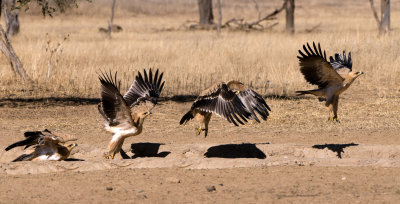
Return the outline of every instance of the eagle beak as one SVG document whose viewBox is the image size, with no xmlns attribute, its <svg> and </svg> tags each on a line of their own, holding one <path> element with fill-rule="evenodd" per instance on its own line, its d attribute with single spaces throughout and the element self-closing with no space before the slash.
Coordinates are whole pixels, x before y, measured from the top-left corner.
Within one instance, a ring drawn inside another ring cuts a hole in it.
<svg viewBox="0 0 400 204">
<path fill-rule="evenodd" d="M 146 112 L 146 116 L 153 114 L 149 111 L 150 112 Z"/>
</svg>

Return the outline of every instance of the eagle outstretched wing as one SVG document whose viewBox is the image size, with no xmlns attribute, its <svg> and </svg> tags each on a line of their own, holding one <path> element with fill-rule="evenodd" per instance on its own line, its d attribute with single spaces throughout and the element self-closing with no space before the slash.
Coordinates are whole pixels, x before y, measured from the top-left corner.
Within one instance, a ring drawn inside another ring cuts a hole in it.
<svg viewBox="0 0 400 204">
<path fill-rule="evenodd" d="M 346 54 L 344 50 L 343 52 L 343 57 L 338 53 L 334 54 L 335 58 L 334 59 L 331 55 L 330 58 L 330 63 L 333 68 L 340 74 L 338 75 L 344 76 L 348 74 L 352 71 L 352 63 L 351 52 L 348 53 L 348 57 L 346 59 Z"/>
<path fill-rule="evenodd" d="M 234 80 L 232 80 L 227 83 L 228 88 L 233 91 L 238 91 L 238 96 L 243 104 L 244 104 L 246 108 L 251 114 L 250 119 L 255 119 L 257 122 L 261 122 L 260 121 L 255 113 L 255 112 L 258 113 L 263 120 L 266 120 L 269 115 L 270 108 L 262 97 L 262 96 L 258 94 L 258 93 L 247 87 L 242 83 L 238 81 Z"/>
<path fill-rule="evenodd" d="M 213 113 L 225 118 L 228 122 L 232 122 L 234 125 L 238 126 L 237 122 L 243 125 L 242 120 L 246 122 L 250 118 L 251 114 L 249 111 L 247 111 L 245 106 L 237 95 L 233 91 L 229 90 L 225 83 L 218 83 L 211 87 L 207 90 L 202 93 L 194 102 L 190 110 L 198 109 L 206 112 Z"/>
<path fill-rule="evenodd" d="M 145 69 L 143 76 L 139 71 L 134 82 L 126 93 L 123 97 L 126 102 L 127 106 L 132 107 L 138 104 L 143 101 L 151 101 L 154 105 L 157 104 L 157 100 L 160 95 L 162 90 L 164 86 L 165 81 L 162 82 L 163 73 L 159 74 L 159 70 L 157 69 L 153 77 L 152 69 L 150 69 L 148 75 Z"/>
<path fill-rule="evenodd" d="M 348 53 L 348 57 L 346 59 L 346 54 L 344 50 L 343 52 L 343 57 L 338 53 L 334 54 L 335 58 L 334 59 L 331 55 L 330 58 L 330 63 L 332 67 L 336 70 L 343 68 L 350 69 L 348 70 L 352 71 L 352 63 L 351 52 Z"/>
<path fill-rule="evenodd" d="M 68 141 L 73 141 L 77 139 L 69 136 L 66 140 L 61 136 L 67 136 L 60 133 L 51 132 L 50 130 L 46 129 L 42 131 L 28 131 L 23 134 L 26 139 L 12 144 L 5 149 L 7 151 L 18 146 L 25 146 L 24 149 L 26 149 L 31 146 L 38 145 L 43 145 L 49 143 L 57 144 L 60 143 L 64 143 Z"/>
<path fill-rule="evenodd" d="M 35 145 L 39 144 L 39 141 L 40 137 L 44 136 L 42 133 L 42 131 L 30 131 L 24 133 L 25 140 L 22 140 L 14 143 L 5 148 L 5 151 L 8 151 L 16 147 L 21 146 L 25 146 L 24 149 L 25 149 L 33 145 Z M 45 132 L 47 130 L 46 128 Z"/>
<path fill-rule="evenodd" d="M 308 82 L 314 85 L 318 85 L 319 88 L 323 88 L 329 85 L 341 85 L 344 79 L 341 77 L 327 60 L 325 50 L 323 54 L 319 42 L 318 44 L 318 49 L 313 41 L 313 50 L 309 44 L 303 45 L 303 47 L 305 54 L 300 50 L 298 51 L 301 56 L 297 56 L 300 61 L 300 70 Z"/>
<path fill-rule="evenodd" d="M 243 91 L 238 94 L 240 95 L 238 95 L 242 102 L 246 106 L 247 110 L 251 112 L 252 114 L 250 118 L 255 120 L 258 122 L 260 122 L 255 112 L 259 114 L 260 117 L 264 120 L 266 120 L 269 115 L 269 111 L 271 111 L 270 107 L 268 106 L 262 96 L 250 89 L 245 90 L 247 91 Z"/>
<path fill-rule="evenodd" d="M 101 102 L 98 106 L 99 111 L 104 118 L 109 124 L 111 126 L 116 126 L 121 124 L 125 124 L 129 125 L 133 122 L 130 110 L 125 101 L 123 97 L 120 93 L 120 81 L 117 81 L 117 71 L 113 77 L 111 73 L 109 73 L 103 73 L 99 74 L 99 79 L 101 83 Z"/>
</svg>

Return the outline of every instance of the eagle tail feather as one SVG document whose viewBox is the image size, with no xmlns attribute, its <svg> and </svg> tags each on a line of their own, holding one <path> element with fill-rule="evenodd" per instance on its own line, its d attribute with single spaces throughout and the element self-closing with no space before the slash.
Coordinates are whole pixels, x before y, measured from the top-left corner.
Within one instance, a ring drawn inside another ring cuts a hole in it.
<svg viewBox="0 0 400 204">
<path fill-rule="evenodd" d="M 194 118 L 194 117 L 192 113 L 192 111 L 188 111 L 182 118 L 180 121 L 180 125 L 187 123 L 188 121 Z"/>
<path fill-rule="evenodd" d="M 299 96 L 307 94 L 311 94 L 317 96 L 318 96 L 317 90 L 307 90 L 305 91 L 296 91 L 297 96 Z"/>
</svg>

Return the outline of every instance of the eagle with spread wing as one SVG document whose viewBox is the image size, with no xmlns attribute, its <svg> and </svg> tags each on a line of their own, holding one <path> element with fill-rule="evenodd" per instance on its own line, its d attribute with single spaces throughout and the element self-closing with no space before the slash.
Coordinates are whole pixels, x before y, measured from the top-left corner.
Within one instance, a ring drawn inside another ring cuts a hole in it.
<svg viewBox="0 0 400 204">
<path fill-rule="evenodd" d="M 24 135 L 27 139 L 12 144 L 6 148 L 6 151 L 19 146 L 25 146 L 24 149 L 26 149 L 31 146 L 34 146 L 27 153 L 23 154 L 12 161 L 12 162 L 23 161 L 38 161 L 53 160 L 57 161 L 64 160 L 68 158 L 72 149 L 78 145 L 75 143 L 65 145 L 66 142 L 73 141 L 77 140 L 77 139 L 67 135 L 60 133 L 52 132 L 47 129 L 43 131 L 35 131 L 25 132 Z M 61 136 L 66 136 L 69 138 L 65 139 Z"/>
<path fill-rule="evenodd" d="M 101 102 L 98 106 L 98 110 L 105 120 L 105 130 L 113 134 L 113 136 L 108 146 L 108 150 L 105 154 L 105 159 L 114 159 L 115 153 L 122 151 L 122 147 L 124 140 L 128 137 L 139 135 L 142 131 L 143 127 L 143 123 L 146 117 L 151 114 L 151 111 L 156 104 L 164 85 L 165 81 L 162 82 L 163 73 L 159 74 L 159 70 L 157 69 L 154 75 L 150 68 L 148 75 L 145 69 L 143 75 L 139 72 L 129 90 L 122 96 L 120 92 L 120 86 L 121 82 L 117 80 L 117 71 L 114 76 L 110 73 L 102 73 L 99 77 L 101 84 Z"/>
<path fill-rule="evenodd" d="M 344 50 L 343 55 L 336 53 L 334 58 L 331 56 L 328 63 L 326 56 L 326 51 L 322 52 L 319 42 L 317 46 L 313 41 L 313 49 L 309 44 L 303 45 L 303 51 L 299 50 L 300 70 L 308 83 L 319 86 L 317 89 L 295 92 L 299 95 L 310 94 L 326 99 L 325 106 L 329 108 L 330 113 L 329 120 L 338 122 L 338 118 L 337 114 L 338 108 L 339 95 L 349 88 L 356 78 L 365 73 L 362 72 L 354 72 L 352 69 L 352 64 L 351 53 L 349 52 L 347 58 Z"/>
<path fill-rule="evenodd" d="M 200 125 L 196 133 L 198 136 L 203 130 L 205 133 L 205 137 L 207 137 L 208 131 L 208 126 L 213 113 L 217 115 L 225 118 L 228 122 L 232 123 L 237 127 L 239 123 L 243 125 L 248 119 L 252 119 L 260 123 L 257 113 L 262 120 L 266 120 L 269 115 L 270 108 L 262 97 L 262 96 L 246 86 L 241 82 L 232 80 L 226 83 L 224 82 L 216 83 L 202 92 L 193 103 L 189 111 L 184 115 L 180 121 L 181 125 L 186 123 L 190 120 L 194 118 L 200 123 Z"/>
</svg>

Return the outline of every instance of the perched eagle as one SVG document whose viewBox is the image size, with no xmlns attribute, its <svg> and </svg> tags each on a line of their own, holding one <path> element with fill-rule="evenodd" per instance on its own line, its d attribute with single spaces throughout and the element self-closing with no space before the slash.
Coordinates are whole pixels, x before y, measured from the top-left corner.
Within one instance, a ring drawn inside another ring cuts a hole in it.
<svg viewBox="0 0 400 204">
<path fill-rule="evenodd" d="M 257 93 L 240 82 L 238 81 L 232 80 L 227 83 L 221 82 L 215 84 L 203 91 L 201 93 L 193 103 L 189 111 L 184 115 L 180 121 L 181 126 L 195 117 L 200 124 L 200 125 L 196 132 L 198 136 L 203 130 L 205 133 L 205 138 L 208 133 L 208 125 L 213 113 L 223 117 L 229 122 L 237 126 L 239 123 L 243 125 L 243 121 L 247 123 L 247 119 L 253 119 L 260 123 L 256 113 L 264 120 L 266 120 L 269 114 L 270 109 L 263 98 Z"/>
<path fill-rule="evenodd" d="M 107 74 L 102 73 L 99 77 L 101 84 L 101 102 L 98 106 L 98 110 L 105 120 L 105 130 L 114 134 L 108 146 L 109 151 L 105 153 L 105 159 L 113 159 L 116 153 L 122 151 L 122 146 L 124 141 L 127 137 L 139 135 L 142 131 L 144 119 L 151 114 L 151 110 L 156 104 L 162 90 L 165 82 L 162 82 L 163 73 L 159 74 L 158 68 L 153 76 L 151 68 L 148 75 L 145 69 L 143 76 L 139 71 L 135 80 L 123 97 L 120 92 L 120 86 L 121 82 L 117 80 L 117 72 L 113 77 L 111 73 Z"/>
<path fill-rule="evenodd" d="M 338 122 L 337 112 L 338 108 L 339 95 L 347 89 L 354 81 L 356 78 L 365 73 L 361 72 L 352 72 L 352 62 L 350 51 L 347 58 L 346 54 L 343 50 L 343 57 L 338 53 L 335 54 L 335 58 L 330 57 L 330 62 L 327 61 L 325 50 L 323 54 L 319 42 L 318 44 L 318 49 L 316 45 L 313 41 L 313 49 L 309 44 L 303 45 L 304 51 L 299 50 L 300 56 L 297 57 L 300 61 L 300 70 L 308 82 L 314 85 L 318 85 L 318 89 L 303 91 L 297 91 L 298 95 L 310 94 L 327 99 L 325 104 L 329 109 L 330 113 L 329 120 Z M 332 111 L 334 115 L 331 115 Z"/>
<path fill-rule="evenodd" d="M 77 138 L 71 138 L 65 139 L 61 137 L 61 133 L 55 133 L 46 129 L 43 131 L 25 132 L 25 136 L 27 139 L 17 142 L 13 144 L 6 148 L 6 151 L 18 146 L 25 146 L 24 150 L 30 146 L 34 147 L 27 153 L 23 154 L 12 161 L 12 162 L 23 161 L 35 161 L 54 160 L 58 161 L 67 159 L 69 156 L 72 149 L 78 145 L 76 143 L 65 145 L 64 144 L 69 141 L 75 141 Z"/>
</svg>

